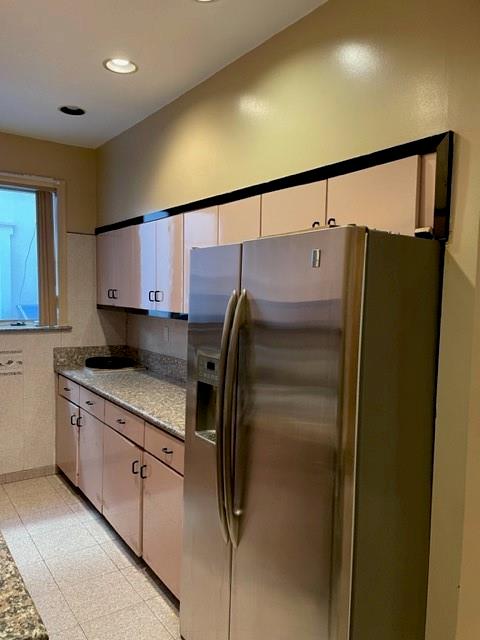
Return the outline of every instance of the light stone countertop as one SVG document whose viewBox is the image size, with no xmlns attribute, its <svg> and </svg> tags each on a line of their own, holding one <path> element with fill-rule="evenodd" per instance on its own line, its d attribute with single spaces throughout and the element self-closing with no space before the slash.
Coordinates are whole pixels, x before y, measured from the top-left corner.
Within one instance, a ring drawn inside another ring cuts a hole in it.
<svg viewBox="0 0 480 640">
<path fill-rule="evenodd" d="M 110 372 L 93 372 L 87 368 L 66 369 L 58 368 L 56 372 L 139 416 L 149 423 L 162 429 L 181 440 L 185 439 L 185 417 L 186 395 L 185 385 L 177 381 L 162 377 L 143 369 Z"/>
<path fill-rule="evenodd" d="M 25 586 L 17 567 L 3 538 L 0 533 L 0 640 L 48 640 L 48 635 L 45 627 Z"/>
</svg>

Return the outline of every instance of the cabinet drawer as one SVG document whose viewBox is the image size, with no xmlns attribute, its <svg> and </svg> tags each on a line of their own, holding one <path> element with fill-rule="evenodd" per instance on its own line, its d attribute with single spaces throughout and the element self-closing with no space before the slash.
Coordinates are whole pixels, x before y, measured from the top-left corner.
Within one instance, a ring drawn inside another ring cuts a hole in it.
<svg viewBox="0 0 480 640">
<path fill-rule="evenodd" d="M 80 386 L 80 406 L 86 411 L 97 418 L 102 421 L 104 420 L 105 406 L 105 400 L 94 393 Z"/>
<path fill-rule="evenodd" d="M 144 420 L 124 409 L 114 404 L 107 401 L 105 404 L 105 423 L 124 436 L 139 445 L 143 447 L 144 443 L 144 437 L 145 427 Z"/>
<path fill-rule="evenodd" d="M 58 380 L 58 394 L 69 400 L 74 404 L 79 405 L 79 399 L 80 389 L 79 385 L 66 378 L 63 376 L 59 375 Z"/>
<path fill-rule="evenodd" d="M 179 473 L 183 475 L 184 471 L 184 444 L 175 438 L 167 434 L 160 429 L 146 423 L 145 426 L 145 450 L 150 453 L 163 462 L 174 469 Z"/>
</svg>

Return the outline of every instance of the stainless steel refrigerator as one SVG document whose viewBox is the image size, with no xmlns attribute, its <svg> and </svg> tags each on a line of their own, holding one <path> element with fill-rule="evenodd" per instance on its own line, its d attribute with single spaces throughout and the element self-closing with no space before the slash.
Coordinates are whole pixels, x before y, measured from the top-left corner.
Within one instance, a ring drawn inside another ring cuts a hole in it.
<svg viewBox="0 0 480 640">
<path fill-rule="evenodd" d="M 439 243 L 347 226 L 192 251 L 189 326 L 184 541 L 180 615 L 182 638 L 189 640 L 419 640 L 424 638 L 428 564 L 441 252 Z"/>
</svg>

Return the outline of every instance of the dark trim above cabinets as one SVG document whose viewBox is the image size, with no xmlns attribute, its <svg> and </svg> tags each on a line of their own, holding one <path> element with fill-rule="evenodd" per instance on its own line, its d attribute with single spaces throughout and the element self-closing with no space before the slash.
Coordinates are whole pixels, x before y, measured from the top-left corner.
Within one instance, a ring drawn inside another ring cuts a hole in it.
<svg viewBox="0 0 480 640">
<path fill-rule="evenodd" d="M 107 305 L 97 304 L 95 308 L 111 311 L 117 311 L 146 316 L 167 319 L 188 320 L 188 314 L 169 312 L 158 311 L 141 309 Z"/>
<path fill-rule="evenodd" d="M 454 138 L 453 132 L 449 131 L 372 153 L 274 180 L 201 200 L 140 216 L 116 223 L 99 227 L 95 230 L 97 234 L 157 220 L 171 216 L 224 204 L 267 193 L 327 179 L 398 160 L 415 155 L 437 153 L 434 222 L 433 234 L 436 239 L 444 241 L 448 239 L 449 228 Z"/>
</svg>

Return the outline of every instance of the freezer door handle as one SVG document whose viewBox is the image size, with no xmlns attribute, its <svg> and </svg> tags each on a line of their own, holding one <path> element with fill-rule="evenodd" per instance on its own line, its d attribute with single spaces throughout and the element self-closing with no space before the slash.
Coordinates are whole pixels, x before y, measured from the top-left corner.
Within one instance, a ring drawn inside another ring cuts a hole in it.
<svg viewBox="0 0 480 640">
<path fill-rule="evenodd" d="M 234 412 L 240 331 L 245 322 L 247 302 L 247 290 L 242 290 L 235 310 L 229 344 L 225 378 L 224 418 L 223 463 L 225 506 L 229 536 L 234 549 L 238 547 L 238 518 L 234 511 L 234 498 L 233 493 L 235 484 L 232 454 L 234 440 L 235 418 Z"/>
<path fill-rule="evenodd" d="M 238 292 L 234 289 L 231 294 L 227 305 L 222 332 L 220 354 L 218 369 L 218 381 L 217 402 L 215 418 L 216 444 L 216 481 L 218 512 L 221 530 L 225 542 L 229 543 L 229 537 L 224 496 L 225 496 L 224 482 L 223 449 L 224 433 L 223 408 L 225 389 L 225 381 L 229 342 L 230 334 L 238 298 Z"/>
</svg>

